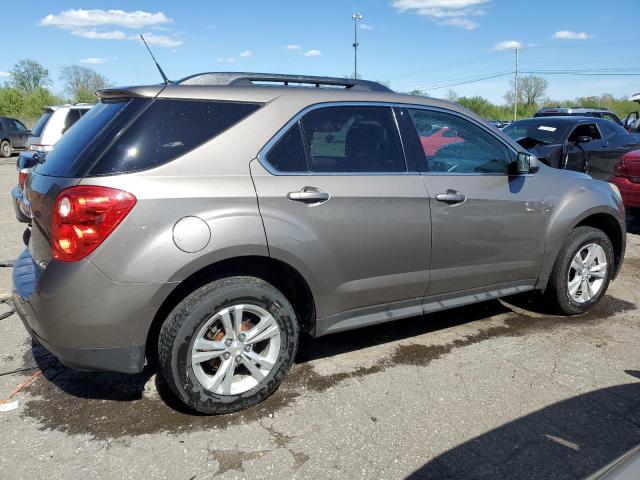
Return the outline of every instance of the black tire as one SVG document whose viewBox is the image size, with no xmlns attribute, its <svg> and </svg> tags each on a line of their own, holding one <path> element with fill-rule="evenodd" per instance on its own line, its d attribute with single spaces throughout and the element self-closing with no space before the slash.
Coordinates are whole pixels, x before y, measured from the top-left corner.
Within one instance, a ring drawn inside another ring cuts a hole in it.
<svg viewBox="0 0 640 480">
<path fill-rule="evenodd" d="M 7 140 L 5 140 L 0 143 L 0 156 L 4 158 L 7 158 L 11 156 L 12 152 L 12 148 L 10 142 Z"/>
<path fill-rule="evenodd" d="M 164 322 L 159 335 L 158 354 L 161 372 L 169 385 L 178 398 L 191 408 L 199 412 L 210 414 L 228 413 L 245 409 L 259 403 L 268 397 L 276 390 L 291 366 L 296 354 L 299 336 L 299 325 L 293 308 L 285 296 L 273 286 L 258 278 L 246 276 L 238 276 L 220 279 L 203 286 L 192 293 L 176 306 Z M 191 350 L 197 334 L 207 321 L 223 309 L 240 303 L 254 305 L 263 309 L 271 314 L 277 323 L 280 333 L 280 346 L 277 360 L 268 375 L 254 387 L 240 394 L 221 395 L 206 389 L 197 379 L 191 363 Z"/>
<path fill-rule="evenodd" d="M 614 254 L 611 242 L 605 233 L 598 229 L 584 226 L 574 229 L 569 235 L 565 241 L 556 259 L 545 293 L 547 300 L 552 308 L 557 312 L 564 315 L 577 315 L 587 312 L 599 301 L 606 292 L 614 270 Z M 605 252 L 607 265 L 602 287 L 594 297 L 582 303 L 578 303 L 570 296 L 568 285 L 569 271 L 572 260 L 579 251 L 591 242 L 600 245 Z"/>
</svg>

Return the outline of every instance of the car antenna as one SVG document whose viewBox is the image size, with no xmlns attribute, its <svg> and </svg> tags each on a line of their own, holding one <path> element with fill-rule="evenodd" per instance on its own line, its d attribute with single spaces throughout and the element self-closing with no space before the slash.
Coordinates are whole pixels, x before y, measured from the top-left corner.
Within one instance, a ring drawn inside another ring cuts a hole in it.
<svg viewBox="0 0 640 480">
<path fill-rule="evenodd" d="M 151 51 L 149 47 L 142 34 L 139 35 L 152 58 L 159 72 L 162 77 L 165 84 L 167 84 L 171 83 L 158 63 L 155 57 Z"/>
</svg>

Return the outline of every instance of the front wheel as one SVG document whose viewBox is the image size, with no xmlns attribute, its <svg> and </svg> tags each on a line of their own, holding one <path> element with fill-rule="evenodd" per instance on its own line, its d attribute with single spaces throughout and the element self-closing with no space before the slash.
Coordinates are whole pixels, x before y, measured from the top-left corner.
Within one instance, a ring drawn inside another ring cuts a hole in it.
<svg viewBox="0 0 640 480">
<path fill-rule="evenodd" d="M 184 403 L 195 410 L 210 414 L 227 413 L 247 408 L 264 400 L 276 390 L 292 364 L 297 350 L 299 328 L 294 310 L 284 295 L 269 283 L 254 277 L 238 276 L 218 280 L 199 288 L 177 305 L 162 326 L 159 339 L 159 358 L 163 375 L 174 392 Z"/>
<path fill-rule="evenodd" d="M 603 231 L 590 227 L 578 227 L 572 231 L 566 240 L 555 262 L 547 288 L 546 295 L 552 304 L 561 313 L 567 315 L 575 315 L 583 313 L 589 310 L 599 301 L 606 291 L 614 269 L 614 257 L 612 243 Z"/>
</svg>

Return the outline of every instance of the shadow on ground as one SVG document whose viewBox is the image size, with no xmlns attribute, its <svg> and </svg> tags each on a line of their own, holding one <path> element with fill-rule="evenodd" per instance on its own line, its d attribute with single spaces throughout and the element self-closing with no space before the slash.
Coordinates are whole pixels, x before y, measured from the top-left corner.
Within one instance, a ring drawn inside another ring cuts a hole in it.
<svg viewBox="0 0 640 480">
<path fill-rule="evenodd" d="M 37 420 L 42 429 L 54 429 L 73 434 L 85 434 L 98 438 L 113 438 L 166 431 L 171 433 L 218 428 L 257 421 L 291 404 L 299 397 L 315 392 L 321 392 L 348 379 L 373 374 L 398 365 L 424 366 L 454 350 L 496 337 L 515 337 L 538 331 L 548 331 L 571 324 L 588 324 L 618 313 L 635 309 L 637 305 L 607 295 L 589 314 L 571 318 L 557 317 L 521 308 L 533 308 L 537 303 L 525 295 L 500 301 L 496 300 L 434 314 L 412 318 L 315 339 L 303 339 L 296 362 L 276 393 L 259 405 L 238 413 L 218 416 L 203 416 L 186 409 L 175 397 L 161 377 L 151 367 L 136 375 L 109 373 L 82 372 L 64 367 L 44 348 L 35 344 L 25 354 L 25 367 L 36 363 L 44 372 L 45 381 L 39 381 L 30 387 L 30 396 L 21 415 Z M 391 343 L 476 321 L 467 334 L 447 343 L 433 344 L 423 336 L 419 342 L 405 342 L 388 347 L 392 350 L 375 364 L 366 367 L 354 365 L 350 371 L 324 375 L 316 373 L 312 361 L 347 352 Z"/>
<path fill-rule="evenodd" d="M 458 479 L 506 479 L 525 478 L 534 480 L 582 478 L 597 471 L 624 453 L 640 443 L 640 383 L 636 382 L 598 390 L 557 403 L 509 423 L 465 443 L 437 457 L 410 475 L 409 479 L 451 480 Z M 640 371 L 626 371 L 638 379 Z"/>
</svg>

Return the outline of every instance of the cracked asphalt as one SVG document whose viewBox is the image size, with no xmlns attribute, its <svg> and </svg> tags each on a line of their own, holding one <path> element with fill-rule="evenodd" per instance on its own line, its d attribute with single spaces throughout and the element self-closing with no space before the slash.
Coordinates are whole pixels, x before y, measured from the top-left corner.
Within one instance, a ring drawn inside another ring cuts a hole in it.
<svg viewBox="0 0 640 480">
<path fill-rule="evenodd" d="M 293 369 L 279 390 L 263 404 L 244 412 L 220 417 L 199 416 L 184 410 L 152 368 L 138 375 L 78 372 L 61 366 L 48 351 L 33 345 L 9 302 L 0 302 L 0 397 L 4 397 L 40 368 L 44 373 L 18 395 L 19 408 L 0 414 L 0 478 L 105 478 L 169 478 L 176 479 L 293 478 L 438 479 L 471 478 L 567 479 L 584 478 L 640 442 L 640 219 L 629 218 L 627 256 L 621 273 L 597 308 L 582 317 L 552 317 L 524 298 L 510 298 L 313 340 L 304 338 Z M 14 159 L 0 161 L 0 300 L 10 295 L 12 261 L 22 249 L 22 227 L 13 219 L 9 191 L 16 179 Z"/>
</svg>

